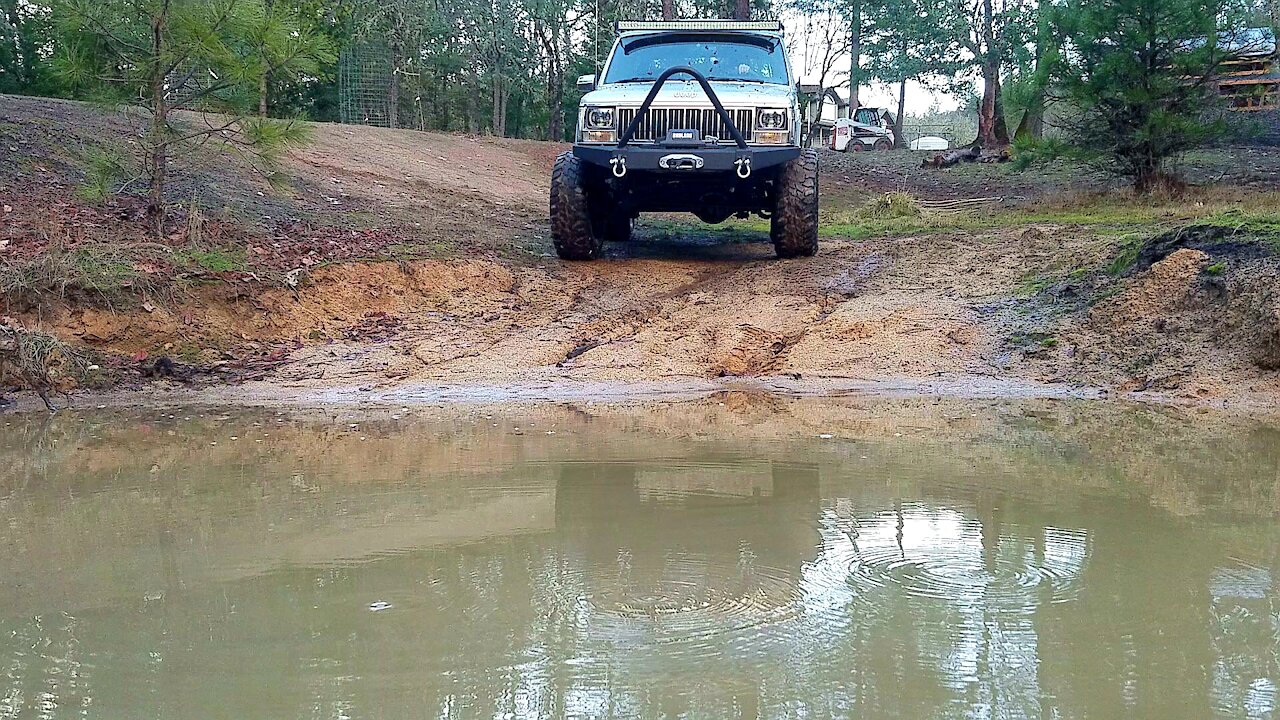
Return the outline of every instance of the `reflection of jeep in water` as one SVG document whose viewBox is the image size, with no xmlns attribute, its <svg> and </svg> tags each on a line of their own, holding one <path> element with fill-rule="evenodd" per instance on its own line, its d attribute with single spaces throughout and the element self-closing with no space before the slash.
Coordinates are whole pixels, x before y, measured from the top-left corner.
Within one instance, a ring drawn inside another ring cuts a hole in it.
<svg viewBox="0 0 1280 720">
<path fill-rule="evenodd" d="M 634 219 L 642 212 L 691 212 L 709 224 L 754 213 L 771 220 L 771 238 L 779 257 L 810 256 L 817 251 L 818 185 L 816 152 L 798 147 L 799 118 L 797 92 L 783 46 L 781 24 L 774 22 L 706 21 L 618 23 L 619 36 L 600 77 L 584 76 L 578 84 L 589 92 L 581 99 L 575 148 L 557 158 L 552 174 L 550 207 L 553 240 L 560 258 L 586 261 L 598 257 L 604 241 L 630 240 Z"/>
</svg>

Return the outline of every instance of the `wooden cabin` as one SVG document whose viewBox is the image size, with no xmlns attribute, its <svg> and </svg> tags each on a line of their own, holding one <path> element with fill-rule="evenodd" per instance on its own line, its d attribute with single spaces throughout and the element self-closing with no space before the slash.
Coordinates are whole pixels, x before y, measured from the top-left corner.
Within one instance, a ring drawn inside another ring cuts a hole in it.
<svg viewBox="0 0 1280 720">
<path fill-rule="evenodd" d="M 1225 99 L 1231 109 L 1243 112 L 1280 111 L 1280 60 L 1277 56 L 1276 38 L 1269 28 L 1255 28 L 1246 32 L 1241 39 L 1241 53 L 1237 58 L 1223 65 L 1215 82 L 1219 94 Z"/>
</svg>

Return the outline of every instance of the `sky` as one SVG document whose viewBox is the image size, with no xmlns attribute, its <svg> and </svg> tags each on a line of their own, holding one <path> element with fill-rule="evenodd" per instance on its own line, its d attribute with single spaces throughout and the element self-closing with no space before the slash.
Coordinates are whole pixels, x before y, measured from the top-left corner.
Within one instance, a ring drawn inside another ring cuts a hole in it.
<svg viewBox="0 0 1280 720">
<path fill-rule="evenodd" d="M 936 104 L 938 111 L 949 111 L 959 108 L 959 102 L 953 95 L 933 91 L 916 82 L 908 82 L 906 93 L 906 115 L 920 115 L 926 113 Z M 897 88 L 876 84 L 862 87 L 860 94 L 860 103 L 865 106 L 877 106 L 897 110 Z"/>
<path fill-rule="evenodd" d="M 818 44 L 824 42 L 822 29 L 820 25 L 807 33 L 804 19 L 794 15 L 784 15 L 782 19 L 791 52 L 791 60 L 793 68 L 803 83 L 818 84 L 820 71 L 819 61 L 824 49 Z M 907 115 L 919 115 L 928 112 L 933 105 L 942 111 L 955 110 L 960 104 L 953 95 L 936 92 L 916 82 L 908 82 L 905 102 Z M 897 111 L 897 86 L 890 87 L 877 83 L 863 86 L 860 91 L 861 105 L 882 107 Z M 849 65 L 848 53 L 843 51 L 835 61 L 834 66 L 841 78 L 847 77 Z M 847 42 L 847 31 L 841 31 L 840 41 Z M 829 73 L 828 82 L 833 79 Z M 806 64 L 806 55 L 810 58 Z"/>
</svg>

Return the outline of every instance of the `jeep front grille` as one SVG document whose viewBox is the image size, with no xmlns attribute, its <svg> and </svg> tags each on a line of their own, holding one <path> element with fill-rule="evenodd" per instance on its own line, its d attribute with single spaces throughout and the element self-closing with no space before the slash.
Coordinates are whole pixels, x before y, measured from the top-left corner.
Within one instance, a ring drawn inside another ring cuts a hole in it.
<svg viewBox="0 0 1280 720">
<path fill-rule="evenodd" d="M 665 139 L 668 130 L 694 129 L 699 131 L 703 137 L 714 136 L 723 141 L 732 142 L 732 135 L 713 108 L 692 108 L 688 109 L 650 108 L 631 140 L 644 142 Z M 754 112 L 748 108 L 728 111 L 740 131 L 748 142 L 752 141 Z M 635 116 L 638 108 L 620 108 L 618 112 L 618 133 L 624 132 Z"/>
</svg>

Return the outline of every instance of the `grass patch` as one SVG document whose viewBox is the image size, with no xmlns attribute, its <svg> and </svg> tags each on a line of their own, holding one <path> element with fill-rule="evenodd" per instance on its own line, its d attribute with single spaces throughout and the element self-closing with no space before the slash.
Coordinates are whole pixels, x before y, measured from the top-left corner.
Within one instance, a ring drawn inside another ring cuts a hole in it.
<svg viewBox="0 0 1280 720">
<path fill-rule="evenodd" d="M 386 257 L 394 261 L 409 261 L 427 259 L 441 259 L 456 255 L 459 247 L 453 242 L 441 240 L 422 243 L 400 243 L 389 245 L 381 251 Z"/>
<path fill-rule="evenodd" d="M 710 225 L 695 219 L 690 221 L 667 217 L 648 217 L 643 220 L 642 226 L 647 232 L 650 238 L 663 241 L 678 240 L 692 237 L 713 235 L 726 240 L 740 239 L 744 233 L 769 232 L 769 222 L 755 218 L 744 220 L 733 219 L 720 224 Z"/>
<path fill-rule="evenodd" d="M 84 166 L 85 181 L 76 191 L 77 196 L 88 202 L 99 203 L 106 201 L 117 189 L 126 172 L 124 159 L 120 154 L 105 148 L 90 147 L 86 149 L 80 159 Z"/>
<path fill-rule="evenodd" d="M 884 220 L 900 218 L 920 218 L 923 214 L 917 199 L 908 193 L 902 192 L 890 192 L 875 198 L 868 202 L 859 212 L 860 217 L 870 220 Z"/>
<path fill-rule="evenodd" d="M 370 211 L 357 210 L 347 212 L 343 215 L 347 227 L 362 229 L 370 229 L 382 226 L 378 215 Z"/>
<path fill-rule="evenodd" d="M 1052 334 L 1046 332 L 1036 331 L 1031 331 L 1025 333 L 1015 334 L 1009 337 L 1008 342 L 1011 346 L 1023 348 L 1043 348 L 1048 349 L 1056 347 L 1059 342 Z"/>
<path fill-rule="evenodd" d="M 1074 148 L 1060 138 L 1047 137 L 1042 139 L 1015 138 L 1013 145 L 1013 161 L 1012 166 L 1014 170 L 1021 171 L 1028 169 L 1034 166 L 1038 168 L 1046 168 L 1065 159 L 1075 159 L 1077 154 Z"/>
<path fill-rule="evenodd" d="M 1042 292 L 1051 286 L 1055 281 L 1054 277 L 1047 275 L 1029 275 L 1023 279 L 1016 291 L 1019 296 L 1028 297 L 1036 295 Z"/>
<path fill-rule="evenodd" d="M 1106 272 L 1113 276 L 1121 276 L 1136 264 L 1147 241 L 1146 236 L 1136 235 L 1128 235 L 1120 241 L 1117 254 L 1107 266 Z"/>
<path fill-rule="evenodd" d="M 1255 210 L 1238 207 L 1232 207 L 1217 211 L 1204 218 L 1203 223 L 1230 228 L 1238 233 L 1267 244 L 1273 252 L 1280 252 L 1280 212 L 1272 210 Z"/>
<path fill-rule="evenodd" d="M 245 255 L 244 250 L 219 248 L 209 249 L 190 249 L 183 251 L 178 258 L 182 264 L 194 266 L 204 271 L 217 273 L 243 271 L 245 267 Z"/>
<path fill-rule="evenodd" d="M 1136 232 L 1152 234 L 1189 223 L 1200 222 L 1239 228 L 1271 243 L 1280 251 L 1280 213 L 1273 209 L 1280 206 L 1280 193 L 1241 193 L 1231 188 L 1192 189 L 1181 197 L 1140 197 L 1126 191 L 1102 193 L 1078 193 L 1059 198 L 1015 205 L 987 207 L 979 211 L 948 214 L 923 212 L 919 214 L 878 213 L 848 208 L 825 208 L 820 233 L 827 236 L 843 237 L 855 240 L 943 231 L 965 231 L 1012 228 L 1029 225 L 1085 226 L 1101 237 L 1113 236 L 1124 242 Z"/>
<path fill-rule="evenodd" d="M 10 297 L 39 300 L 53 297 L 61 299 L 73 294 L 86 294 L 108 299 L 125 295 L 146 295 L 156 292 L 158 286 L 152 277 L 158 269 L 170 260 L 170 249 L 152 244 L 123 245 L 100 243 L 88 243 L 69 248 L 59 242 L 54 242 L 42 253 L 33 259 L 0 261 L 0 293 Z"/>
<path fill-rule="evenodd" d="M 966 229 L 980 229 L 984 224 L 964 218 L 904 217 L 875 219 L 864 218 L 855 213 L 834 213 L 828 215 L 820 225 L 819 232 L 821 236 L 838 237 L 859 240 L 890 236 L 903 236 L 922 233 Z"/>
<path fill-rule="evenodd" d="M 1100 206 L 1090 208 L 1074 207 L 1051 208 L 1039 206 L 996 207 L 981 211 L 949 213 L 869 217 L 861 210 L 826 212 L 819 234 L 857 239 L 947 231 L 969 231 L 1007 229 L 1031 225 L 1051 225 L 1089 227 L 1099 234 L 1127 235 L 1140 228 L 1160 228 L 1169 221 L 1154 213 L 1133 208 Z"/>
<path fill-rule="evenodd" d="M 1218 261 L 1206 267 L 1205 272 L 1212 276 L 1222 275 L 1226 271 L 1227 267 L 1225 261 Z"/>
</svg>

